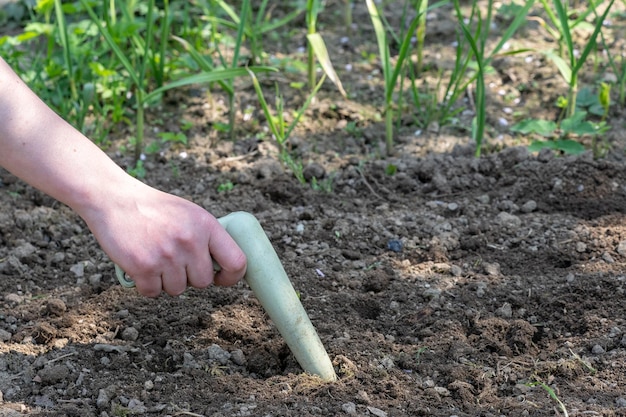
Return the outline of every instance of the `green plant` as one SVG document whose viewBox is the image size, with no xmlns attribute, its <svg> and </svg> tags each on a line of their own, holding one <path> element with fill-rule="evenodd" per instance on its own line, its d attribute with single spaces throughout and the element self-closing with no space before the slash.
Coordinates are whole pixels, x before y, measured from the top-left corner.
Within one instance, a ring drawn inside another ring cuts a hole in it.
<svg viewBox="0 0 626 417">
<path fill-rule="evenodd" d="M 601 156 L 603 152 L 597 141 L 598 136 L 606 132 L 611 127 L 606 124 L 606 118 L 610 105 L 610 87 L 606 84 L 601 84 L 598 94 L 593 94 L 590 88 L 585 87 L 579 91 L 576 100 L 578 106 L 573 115 L 557 122 L 540 119 L 525 119 L 511 127 L 511 131 L 525 135 L 539 135 L 548 138 L 548 140 L 534 140 L 529 147 L 531 153 L 545 148 L 569 154 L 580 154 L 585 152 L 585 147 L 579 142 L 569 138 L 574 136 L 592 135 L 592 150 L 595 158 Z M 600 122 L 594 122 L 589 119 L 590 115 L 601 116 Z M 561 99 L 556 105 L 566 106 L 566 99 Z"/>
<path fill-rule="evenodd" d="M 310 93 L 305 102 L 296 113 L 294 119 L 288 124 L 284 118 L 284 104 L 283 99 L 277 88 L 276 97 L 276 116 L 272 115 L 270 108 L 266 100 L 258 79 L 252 71 L 248 71 L 252 79 L 254 88 L 270 129 L 278 146 L 279 153 L 279 157 L 288 168 L 292 170 L 297 179 L 302 183 L 306 183 L 303 173 L 303 167 L 301 162 L 294 159 L 288 151 L 287 146 L 288 141 L 293 130 L 297 125 L 325 80 L 324 75 L 320 80 L 312 92 Z"/>
<path fill-rule="evenodd" d="M 229 180 L 219 184 L 217 188 L 217 191 L 220 193 L 232 191 L 234 188 L 234 184 Z"/>
<path fill-rule="evenodd" d="M 366 0 L 368 11 L 375 31 L 379 52 L 379 57 L 383 71 L 384 87 L 384 102 L 386 151 L 389 156 L 393 153 L 394 131 L 393 126 L 395 111 L 393 100 L 393 95 L 410 48 L 412 38 L 420 22 L 419 15 L 412 20 L 401 40 L 401 44 L 395 64 L 392 64 L 391 54 L 388 41 L 387 32 L 379 10 L 373 0 Z"/>
<path fill-rule="evenodd" d="M 216 5 L 226 14 L 227 18 L 222 18 L 215 13 L 211 13 L 209 8 L 205 5 L 205 12 L 209 21 L 213 22 L 216 27 L 220 26 L 239 31 L 241 28 L 250 45 L 250 57 L 249 62 L 255 65 L 262 64 L 261 60 L 266 54 L 263 48 L 263 38 L 266 34 L 275 32 L 299 16 L 303 12 L 303 8 L 297 8 L 279 19 L 272 19 L 271 10 L 268 6 L 269 0 L 262 0 L 256 9 L 256 15 L 253 15 L 253 11 L 250 3 L 243 4 L 241 12 L 236 12 L 228 3 L 223 0 L 210 0 Z"/>
<path fill-rule="evenodd" d="M 566 407 L 562 401 L 561 401 L 556 393 L 553 388 L 542 382 L 537 381 L 535 382 L 531 382 L 527 384 L 528 386 L 532 387 L 539 386 L 544 389 L 553 400 L 556 401 L 559 407 L 563 413 L 565 417 L 568 417 L 568 412 Z"/>
<path fill-rule="evenodd" d="M 626 104 L 626 58 L 623 56 L 616 56 L 607 44 L 603 31 L 600 31 L 601 40 L 603 48 L 607 55 L 609 67 L 615 76 L 616 80 L 615 84 L 617 85 L 618 93 L 618 101 L 622 107 Z"/>
<path fill-rule="evenodd" d="M 469 77 L 469 82 L 476 81 L 475 98 L 476 114 L 472 122 L 472 136 L 476 144 L 475 156 L 480 157 L 483 138 L 486 126 L 486 109 L 485 76 L 493 59 L 502 49 L 524 22 L 534 0 L 527 0 L 519 13 L 502 35 L 498 43 L 489 53 L 485 50 L 492 23 L 493 0 L 489 0 L 487 6 L 487 15 L 484 19 L 475 1 L 473 4 L 467 24 L 461 11 L 459 0 L 454 0 L 454 6 L 465 40 L 469 45 L 471 52 L 467 59 L 474 56 L 477 69 L 473 76 Z M 525 49 L 506 52 L 507 55 L 517 54 L 526 50 Z M 474 22 L 475 18 L 476 28 L 473 33 L 470 25 Z"/>
<path fill-rule="evenodd" d="M 428 8 L 428 0 L 417 0 L 416 9 L 418 17 L 418 24 L 415 35 L 416 39 L 416 56 L 417 60 L 416 67 L 416 73 L 419 75 L 421 72 L 422 67 L 423 55 L 424 44 L 426 32 L 426 16 Z"/>
<path fill-rule="evenodd" d="M 581 13 L 572 23 L 568 9 L 568 2 L 560 0 L 553 0 L 554 12 L 550 7 L 547 0 L 541 0 L 545 10 L 554 27 L 548 31 L 564 45 L 565 51 L 558 53 L 551 51 L 545 51 L 546 56 L 553 61 L 568 86 L 567 103 L 565 114 L 565 118 L 573 116 L 576 111 L 576 96 L 578 92 L 578 75 L 590 52 L 596 47 L 597 39 L 603 24 L 615 0 L 610 0 L 603 14 L 596 19 L 591 36 L 578 56 L 572 34 L 572 29 L 589 16 L 602 1 L 590 1 L 585 12 Z M 549 28 L 545 23 L 544 27 Z M 565 60 L 562 55 L 566 56 Z"/>
<path fill-rule="evenodd" d="M 322 37 L 317 31 L 317 19 L 322 7 L 320 0 L 307 0 L 306 14 L 308 47 L 307 50 L 307 62 L 308 84 L 312 92 L 316 87 L 316 68 L 315 63 L 317 59 L 328 78 L 335 84 L 337 88 L 344 97 L 347 95 L 338 76 L 332 64 L 324 41 Z"/>
</svg>

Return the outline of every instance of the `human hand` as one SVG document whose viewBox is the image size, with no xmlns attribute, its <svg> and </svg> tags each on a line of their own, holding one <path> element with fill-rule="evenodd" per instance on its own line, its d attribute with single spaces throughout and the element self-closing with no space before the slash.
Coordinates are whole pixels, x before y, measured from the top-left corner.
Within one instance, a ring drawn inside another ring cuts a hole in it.
<svg viewBox="0 0 626 417">
<path fill-rule="evenodd" d="M 203 288 L 213 283 L 220 285 L 233 285 L 243 277 L 246 267 L 245 255 L 215 217 L 197 205 L 189 201 L 157 190 L 133 180 L 130 190 L 122 189 L 121 196 L 107 199 L 98 209 L 80 213 L 109 257 L 131 277 L 140 293 L 154 298 L 164 291 L 171 295 L 179 295 L 189 286 Z M 212 259 L 221 266 L 220 271 L 214 272 Z"/>
</svg>

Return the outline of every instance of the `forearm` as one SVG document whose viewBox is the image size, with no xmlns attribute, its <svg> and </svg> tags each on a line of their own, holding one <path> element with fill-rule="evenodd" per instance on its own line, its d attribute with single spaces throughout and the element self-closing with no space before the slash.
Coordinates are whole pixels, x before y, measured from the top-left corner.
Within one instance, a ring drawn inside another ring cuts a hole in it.
<svg viewBox="0 0 626 417">
<path fill-rule="evenodd" d="M 94 144 L 75 129 L 70 126 L 38 98 L 10 68 L 0 57 L 0 165 L 26 182 L 75 209 L 80 213 L 97 203 L 93 201 L 95 189 L 100 190 L 119 181 L 129 182 L 128 176 Z"/>
</svg>

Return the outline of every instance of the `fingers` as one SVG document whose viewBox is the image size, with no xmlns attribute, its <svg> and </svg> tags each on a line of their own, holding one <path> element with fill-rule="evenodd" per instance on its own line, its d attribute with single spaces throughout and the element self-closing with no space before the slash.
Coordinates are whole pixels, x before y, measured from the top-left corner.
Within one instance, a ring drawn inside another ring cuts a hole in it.
<svg viewBox="0 0 626 417">
<path fill-rule="evenodd" d="M 153 277 L 138 278 L 134 280 L 137 291 L 141 294 L 148 297 L 155 298 L 159 296 L 162 292 L 162 281 L 160 276 L 151 276 Z"/>
<path fill-rule="evenodd" d="M 242 279 L 246 271 L 246 256 L 237 244 L 221 225 L 218 224 L 210 234 L 209 249 L 210 253 L 213 259 L 220 265 L 221 269 L 215 274 L 214 281 L 216 285 L 225 286 L 230 286 L 235 284 Z"/>
</svg>

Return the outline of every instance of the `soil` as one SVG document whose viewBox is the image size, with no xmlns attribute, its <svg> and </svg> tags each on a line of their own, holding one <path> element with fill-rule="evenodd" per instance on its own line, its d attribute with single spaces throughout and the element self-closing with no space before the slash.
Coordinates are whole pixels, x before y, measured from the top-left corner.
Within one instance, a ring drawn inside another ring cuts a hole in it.
<svg viewBox="0 0 626 417">
<path fill-rule="evenodd" d="M 145 298 L 117 283 L 112 264 L 80 218 L 69 209 L 2 170 L 0 190 L 0 416 L 312 416 L 488 416 L 626 416 L 626 179 L 622 106 L 613 104 L 608 120 L 611 130 L 603 137 L 609 150 L 603 157 L 562 155 L 547 151 L 529 154 L 525 140 L 512 136 L 507 127 L 522 115 L 559 116 L 552 103 L 565 91 L 556 69 L 537 52 L 499 60 L 490 80 L 490 126 L 485 153 L 477 159 L 466 129 L 473 115 L 470 98 L 454 126 L 415 126 L 408 114 L 398 132 L 395 156 L 382 153 L 384 128 L 372 115 L 380 111 L 382 93 L 377 64 L 363 58 L 362 50 L 377 53 L 364 5 L 355 6 L 352 33 L 348 34 L 338 15 L 342 2 L 329 2 L 321 28 L 351 100 L 342 98 L 331 84 L 325 86 L 291 139 L 291 152 L 305 163 L 304 175 L 318 178 L 316 187 L 301 183 L 279 161 L 274 142 L 260 138 L 265 121 L 257 108 L 249 121 L 242 113 L 256 101 L 249 83 L 240 87 L 237 141 L 230 142 L 211 129 L 211 123 L 228 119 L 218 91 L 209 99 L 199 90 L 172 93 L 161 109 L 152 110 L 148 125 L 164 120 L 163 130 L 175 129 L 180 118 L 193 121 L 189 147 L 169 145 L 160 155 L 147 155 L 145 183 L 189 199 L 218 216 L 241 210 L 254 214 L 262 224 L 334 364 L 339 381 L 325 382 L 304 373 L 245 281 L 231 288 L 190 289 L 178 297 Z M 445 65 L 456 33 L 450 7 L 433 12 L 429 19 L 426 61 Z M 545 49 L 548 36 L 535 21 L 529 21 L 518 38 L 536 49 Z M 120 148 L 127 141 L 123 129 L 111 137 L 110 156 L 126 168 L 132 161 Z M 624 51 L 623 20 L 615 16 L 613 34 L 615 51 Z M 287 87 L 291 79 L 276 77 L 290 106 L 304 99 Z M 585 71 L 585 82 L 596 82 L 605 72 Z M 304 41 L 304 36 L 286 46 L 292 51 Z M 513 114 L 502 109 L 514 105 Z"/>
</svg>

